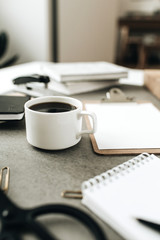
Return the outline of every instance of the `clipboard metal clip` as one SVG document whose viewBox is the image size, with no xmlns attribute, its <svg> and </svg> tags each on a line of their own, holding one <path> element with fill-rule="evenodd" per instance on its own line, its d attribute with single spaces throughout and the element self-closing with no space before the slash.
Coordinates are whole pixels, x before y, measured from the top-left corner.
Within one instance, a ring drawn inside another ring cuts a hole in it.
<svg viewBox="0 0 160 240">
<path fill-rule="evenodd" d="M 112 103 L 115 102 L 131 102 L 133 101 L 133 97 L 127 97 L 123 92 L 123 91 L 118 88 L 113 88 L 111 89 L 110 90 L 110 91 L 106 93 L 106 97 L 101 100 L 103 102 L 109 102 L 107 103 L 112 102 Z"/>
</svg>

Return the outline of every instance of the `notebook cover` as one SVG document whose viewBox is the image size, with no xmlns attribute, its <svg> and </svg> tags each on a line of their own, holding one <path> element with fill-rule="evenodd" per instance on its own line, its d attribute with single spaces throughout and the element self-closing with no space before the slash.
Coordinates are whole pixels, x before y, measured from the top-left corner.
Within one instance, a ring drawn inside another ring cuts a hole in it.
<svg viewBox="0 0 160 240">
<path fill-rule="evenodd" d="M 31 98 L 28 96 L 13 96 L 1 95 L 0 98 L 0 120 L 2 120 L 7 119 L 7 120 L 11 118 L 12 119 L 19 119 L 18 115 L 21 115 L 23 117 L 24 110 L 24 106 L 25 102 L 29 100 Z"/>
</svg>

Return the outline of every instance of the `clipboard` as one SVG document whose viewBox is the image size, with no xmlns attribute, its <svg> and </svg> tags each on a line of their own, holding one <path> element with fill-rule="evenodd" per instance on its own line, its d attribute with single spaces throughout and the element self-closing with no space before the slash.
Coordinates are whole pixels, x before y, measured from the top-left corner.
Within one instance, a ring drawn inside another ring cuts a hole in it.
<svg viewBox="0 0 160 240">
<path fill-rule="evenodd" d="M 104 98 L 99 101 L 84 101 L 84 108 L 88 111 L 93 111 L 97 116 L 97 122 L 98 128 L 96 134 L 90 134 L 90 137 L 93 149 L 95 153 L 104 155 L 139 154 L 145 152 L 149 153 L 153 153 L 160 154 L 160 112 L 158 108 L 154 106 L 151 102 L 141 101 L 136 101 L 132 98 L 126 97 L 120 89 L 116 88 L 112 88 L 106 95 L 106 98 Z M 88 117 L 86 117 L 86 123 L 88 128 L 90 128 L 92 123 Z M 123 114 L 126 118 L 126 122 L 123 126 Z M 125 114 L 125 110 L 129 111 Z M 123 129 L 125 125 L 127 129 Z M 105 114 L 111 114 L 108 116 Z M 117 116 L 117 119 L 113 119 Z M 110 124 L 110 128 L 109 125 L 106 124 Z"/>
</svg>

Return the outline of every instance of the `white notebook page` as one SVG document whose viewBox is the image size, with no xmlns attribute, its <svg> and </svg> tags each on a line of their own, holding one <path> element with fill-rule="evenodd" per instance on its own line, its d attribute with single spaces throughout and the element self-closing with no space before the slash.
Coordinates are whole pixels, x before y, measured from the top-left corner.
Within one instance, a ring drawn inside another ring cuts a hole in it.
<svg viewBox="0 0 160 240">
<path fill-rule="evenodd" d="M 153 148 L 160 148 L 160 111 L 151 103 L 105 103 L 93 104 L 95 103 L 86 103 L 86 109 L 95 113 L 97 117 L 97 131 L 94 135 L 99 149 L 130 149 Z"/>
<path fill-rule="evenodd" d="M 95 186 L 84 189 L 82 187 L 83 197 L 82 203 L 90 209 L 103 220 L 116 230 L 123 236 L 128 240 L 156 240 L 160 239 L 160 233 L 147 227 L 136 220 L 138 218 L 140 218 L 156 222 L 160 224 L 160 209 L 159 205 L 160 201 L 160 159 L 153 155 L 150 161 L 130 168 L 130 170 L 126 171 L 122 174 L 120 173 L 115 179 L 103 181 L 99 184 L 95 184 Z"/>
</svg>

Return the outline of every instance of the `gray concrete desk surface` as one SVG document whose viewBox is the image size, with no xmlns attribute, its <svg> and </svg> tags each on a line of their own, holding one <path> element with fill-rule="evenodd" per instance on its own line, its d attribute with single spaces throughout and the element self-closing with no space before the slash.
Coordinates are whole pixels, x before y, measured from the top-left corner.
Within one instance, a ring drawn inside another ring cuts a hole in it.
<svg viewBox="0 0 160 240">
<path fill-rule="evenodd" d="M 0 125 L 0 167 L 9 166 L 11 171 L 8 195 L 15 203 L 24 208 L 37 206 L 42 204 L 53 203 L 65 203 L 80 208 L 92 216 L 100 225 L 110 240 L 122 240 L 122 237 L 120 236 L 105 223 L 104 223 L 86 208 L 81 204 L 81 200 L 71 199 L 65 199 L 60 196 L 62 190 L 68 189 L 79 190 L 82 182 L 122 163 L 133 157 L 129 155 L 113 156 L 104 156 L 96 154 L 93 152 L 89 136 L 85 135 L 77 145 L 68 149 L 59 151 L 45 151 L 33 147 L 27 142 L 25 132 L 25 121 L 23 120 L 18 122 L 14 121 L 7 122 Z M 44 224 L 50 228 L 60 239 L 74 239 L 78 240 L 81 239 L 85 240 L 94 239 L 85 228 L 72 220 L 56 216 L 56 219 L 43 219 Z M 144 87 L 120 86 L 121 90 L 128 96 L 143 100 L 149 100 L 160 108 L 160 101 L 156 98 L 148 91 Z M 82 100 L 98 100 L 105 96 L 106 90 L 72 96 Z M 23 239 L 32 239 L 32 237 L 28 235 Z"/>
</svg>

